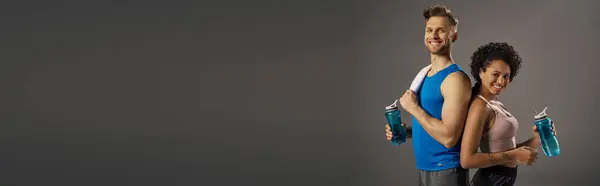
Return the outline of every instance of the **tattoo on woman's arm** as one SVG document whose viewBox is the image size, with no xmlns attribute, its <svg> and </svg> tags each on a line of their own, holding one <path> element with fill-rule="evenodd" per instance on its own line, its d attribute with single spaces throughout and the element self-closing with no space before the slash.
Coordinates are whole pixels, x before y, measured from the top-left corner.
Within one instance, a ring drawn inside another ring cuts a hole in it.
<svg viewBox="0 0 600 186">
<path fill-rule="evenodd" d="M 491 164 L 496 164 L 497 162 L 498 161 L 494 158 L 492 154 L 488 154 L 488 158 Z"/>
<path fill-rule="evenodd" d="M 511 160 L 511 159 L 507 154 L 506 152 L 502 152 L 501 155 L 501 157 L 505 160 Z"/>
</svg>

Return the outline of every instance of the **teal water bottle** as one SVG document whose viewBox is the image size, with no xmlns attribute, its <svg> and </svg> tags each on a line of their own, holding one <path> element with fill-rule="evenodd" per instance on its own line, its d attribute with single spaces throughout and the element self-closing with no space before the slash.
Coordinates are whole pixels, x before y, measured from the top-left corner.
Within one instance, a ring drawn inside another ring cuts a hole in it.
<svg viewBox="0 0 600 186">
<path fill-rule="evenodd" d="M 534 116 L 535 121 L 534 122 L 537 128 L 537 130 L 539 134 L 544 154 L 549 157 L 556 156 L 560 154 L 560 148 L 558 140 L 552 131 L 552 122 L 551 118 L 549 118 L 545 112 L 546 112 L 547 106 L 542 112 Z"/>
<path fill-rule="evenodd" d="M 386 106 L 386 110 L 385 115 L 389 126 L 393 136 L 391 140 L 392 144 L 394 145 L 398 145 L 402 144 L 406 142 L 406 130 L 401 124 L 401 120 L 400 111 L 398 108 L 397 104 L 398 100 L 396 100 L 392 105 L 388 106 Z"/>
</svg>

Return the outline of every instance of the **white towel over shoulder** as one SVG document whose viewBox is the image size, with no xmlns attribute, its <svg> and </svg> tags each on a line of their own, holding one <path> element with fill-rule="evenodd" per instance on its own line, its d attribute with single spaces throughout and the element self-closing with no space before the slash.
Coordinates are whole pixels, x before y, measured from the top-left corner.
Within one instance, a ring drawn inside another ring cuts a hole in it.
<svg viewBox="0 0 600 186">
<path fill-rule="evenodd" d="M 431 68 L 431 64 L 422 69 L 415 77 L 410 86 L 410 89 L 414 92 L 416 93 L 419 89 L 420 88 L 425 77 Z"/>
<path fill-rule="evenodd" d="M 410 89 L 416 94 L 421 86 L 424 79 L 427 74 L 431 68 L 431 64 L 422 69 L 415 77 L 412 82 L 410 86 Z M 397 99 L 396 98 L 395 102 L 385 108 L 388 109 L 393 108 L 399 106 L 397 105 L 399 100 Z"/>
</svg>

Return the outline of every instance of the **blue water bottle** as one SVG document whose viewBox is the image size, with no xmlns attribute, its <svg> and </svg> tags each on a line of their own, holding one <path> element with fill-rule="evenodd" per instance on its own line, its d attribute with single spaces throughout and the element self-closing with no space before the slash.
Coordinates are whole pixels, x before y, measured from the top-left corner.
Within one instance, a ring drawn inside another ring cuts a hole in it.
<svg viewBox="0 0 600 186">
<path fill-rule="evenodd" d="M 534 122 L 537 128 L 540 138 L 544 154 L 549 157 L 556 156 L 560 154 L 560 150 L 559 143 L 556 137 L 552 131 L 552 120 L 547 116 L 545 112 L 546 112 L 547 106 L 542 112 L 534 116 L 535 121 Z"/>
<path fill-rule="evenodd" d="M 398 108 L 397 104 L 398 100 L 396 100 L 392 105 L 388 106 L 386 106 L 386 111 L 385 115 L 389 126 L 393 136 L 391 140 L 392 144 L 394 145 L 398 145 L 402 144 L 406 142 L 406 130 L 401 124 L 401 120 L 400 111 Z"/>
</svg>

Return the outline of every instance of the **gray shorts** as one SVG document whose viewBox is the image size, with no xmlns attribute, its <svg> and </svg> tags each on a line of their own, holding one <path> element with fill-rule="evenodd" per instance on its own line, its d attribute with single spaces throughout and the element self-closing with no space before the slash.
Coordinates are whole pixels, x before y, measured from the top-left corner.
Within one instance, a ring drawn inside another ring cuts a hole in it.
<svg viewBox="0 0 600 186">
<path fill-rule="evenodd" d="M 469 170 L 459 167 L 455 168 L 437 171 L 429 171 L 419 170 L 419 186 L 469 186 Z"/>
</svg>

